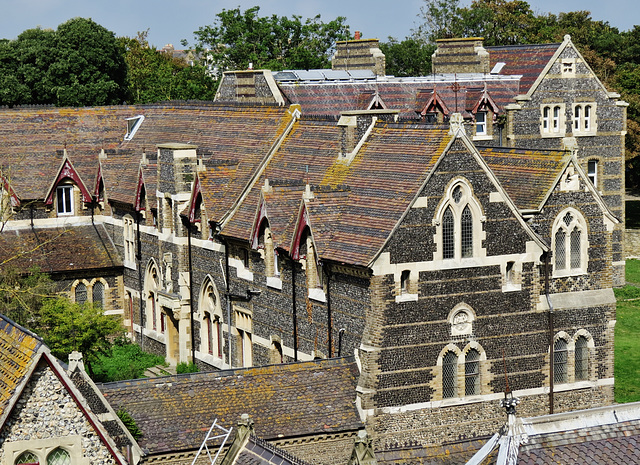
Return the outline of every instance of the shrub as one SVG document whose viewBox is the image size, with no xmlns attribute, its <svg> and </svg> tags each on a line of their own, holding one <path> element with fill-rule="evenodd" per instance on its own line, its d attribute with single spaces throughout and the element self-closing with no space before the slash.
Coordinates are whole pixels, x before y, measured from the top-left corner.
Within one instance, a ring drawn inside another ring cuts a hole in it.
<svg viewBox="0 0 640 465">
<path fill-rule="evenodd" d="M 143 352 L 139 346 L 125 339 L 119 339 L 113 345 L 108 353 L 99 356 L 93 367 L 94 374 L 93 379 L 98 382 L 109 382 L 130 379 L 135 379 L 143 377 L 145 370 L 150 367 L 157 365 L 166 365 L 164 357 Z"/>
<path fill-rule="evenodd" d="M 200 371 L 196 364 L 192 362 L 186 363 L 183 362 L 176 365 L 176 374 L 200 372 L 198 371 Z"/>
</svg>

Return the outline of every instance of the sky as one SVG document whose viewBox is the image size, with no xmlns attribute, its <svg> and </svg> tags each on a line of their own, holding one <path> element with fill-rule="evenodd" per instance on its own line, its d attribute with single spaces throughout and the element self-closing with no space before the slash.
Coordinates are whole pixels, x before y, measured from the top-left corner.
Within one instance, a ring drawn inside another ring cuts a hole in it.
<svg viewBox="0 0 640 465">
<path fill-rule="evenodd" d="M 193 32 L 202 26 L 213 24 L 217 13 L 223 10 L 239 7 L 243 10 L 256 5 L 260 5 L 260 16 L 272 15 L 287 16 L 298 15 L 305 19 L 321 14 L 321 21 L 328 22 L 339 16 L 345 16 L 351 31 L 362 31 L 362 38 L 378 38 L 385 42 L 389 36 L 403 40 L 419 22 L 417 15 L 425 0 L 200 0 L 0 0 L 0 38 L 14 39 L 24 30 L 37 27 L 55 29 L 60 24 L 74 17 L 90 18 L 119 36 L 135 37 L 137 32 L 149 29 L 148 38 L 150 44 L 159 48 L 171 42 L 178 49 L 183 38 L 191 44 L 195 42 Z M 640 24 L 640 2 L 636 0 L 529 0 L 532 10 L 539 14 L 586 10 L 591 11 L 592 19 L 607 21 L 622 31 L 631 30 L 635 24 Z M 460 4 L 467 7 L 470 0 L 461 0 Z"/>
</svg>

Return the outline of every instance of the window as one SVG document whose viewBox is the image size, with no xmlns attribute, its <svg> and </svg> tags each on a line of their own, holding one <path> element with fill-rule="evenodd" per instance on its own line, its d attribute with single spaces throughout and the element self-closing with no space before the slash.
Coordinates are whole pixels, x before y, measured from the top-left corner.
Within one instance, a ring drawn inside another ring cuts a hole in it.
<svg viewBox="0 0 640 465">
<path fill-rule="evenodd" d="M 127 125 L 127 131 L 124 138 L 126 140 L 132 140 L 132 139 L 139 128 L 144 118 L 143 114 L 135 117 L 129 118 L 126 119 Z"/>
<path fill-rule="evenodd" d="M 457 396 L 457 365 L 458 359 L 456 354 L 452 351 L 448 351 L 443 357 L 442 366 L 442 398 L 452 398 Z"/>
<path fill-rule="evenodd" d="M 469 396 L 480 394 L 480 354 L 477 350 L 472 348 L 467 353 L 465 359 L 465 395 Z"/>
<path fill-rule="evenodd" d="M 244 310 L 236 310 L 235 312 L 237 333 L 238 333 L 238 360 L 242 367 L 249 367 L 253 365 L 252 356 L 252 316 Z"/>
<path fill-rule="evenodd" d="M 201 352 L 212 355 L 218 358 L 222 358 L 223 351 L 222 320 L 222 311 L 217 290 L 211 278 L 207 277 L 203 285 L 199 301 L 199 304 L 202 316 L 201 335 Z"/>
<path fill-rule="evenodd" d="M 565 134 L 565 123 L 564 104 L 552 104 L 548 105 L 543 105 L 541 109 L 541 132 L 542 136 L 553 137 L 563 137 Z"/>
<path fill-rule="evenodd" d="M 85 284 L 83 283 L 78 283 L 75 289 L 75 302 L 79 304 L 84 304 L 87 300 L 87 288 Z"/>
<path fill-rule="evenodd" d="M 576 65 L 575 58 L 563 58 L 561 64 L 561 75 L 564 77 L 571 77 L 575 76 Z"/>
<path fill-rule="evenodd" d="M 39 462 L 37 455 L 30 451 L 25 451 L 19 455 L 15 462 L 15 465 L 25 465 L 38 464 Z"/>
<path fill-rule="evenodd" d="M 588 177 L 589 179 L 596 188 L 598 187 L 598 160 L 593 159 L 588 161 L 587 170 Z"/>
<path fill-rule="evenodd" d="M 133 219 L 130 215 L 126 215 L 123 219 L 124 256 L 125 263 L 128 262 L 132 264 L 135 263 L 135 244 L 134 223 Z"/>
<path fill-rule="evenodd" d="M 575 365 L 575 380 L 578 381 L 587 380 L 589 377 L 589 354 L 588 341 L 585 336 L 579 336 L 575 342 L 575 351 L 574 355 Z"/>
<path fill-rule="evenodd" d="M 575 209 L 569 209 L 562 212 L 556 220 L 554 227 L 553 239 L 554 267 L 554 274 L 557 276 L 577 274 L 585 273 L 587 269 L 587 253 L 588 247 L 586 229 L 583 217 Z"/>
<path fill-rule="evenodd" d="M 403 270 L 401 274 L 401 294 L 408 294 L 409 292 L 410 280 L 410 274 L 411 276 L 410 270 Z"/>
<path fill-rule="evenodd" d="M 597 127 L 595 119 L 595 113 L 596 103 L 576 103 L 573 108 L 573 134 L 577 136 L 586 135 L 595 135 Z"/>
<path fill-rule="evenodd" d="M 567 367 L 568 363 L 568 357 L 567 340 L 560 338 L 554 342 L 554 355 L 553 359 L 554 367 L 554 383 L 566 383 L 568 380 L 568 371 Z"/>
<path fill-rule="evenodd" d="M 94 306 L 98 308 L 104 308 L 104 284 L 100 281 L 96 281 L 92 287 L 92 297 Z"/>
<path fill-rule="evenodd" d="M 487 133 L 487 113 L 485 112 L 477 112 L 475 116 L 476 120 L 475 126 L 476 130 L 476 135 L 486 135 Z"/>
<path fill-rule="evenodd" d="M 451 187 L 440 208 L 441 216 L 441 221 L 433 220 L 436 225 L 440 222 L 437 240 L 439 244 L 438 250 L 443 260 L 471 258 L 480 254 L 482 232 L 480 223 L 482 217 L 479 205 L 473 196 L 470 188 L 464 181 L 459 181 Z"/>
<path fill-rule="evenodd" d="M 159 276 L 158 269 L 155 262 L 151 261 L 148 266 L 145 276 L 144 286 L 146 297 L 146 310 L 145 312 L 146 328 L 155 331 L 157 328 L 158 317 L 157 312 L 157 291 L 159 284 Z"/>
<path fill-rule="evenodd" d="M 57 448 L 50 453 L 47 458 L 47 465 L 70 465 L 71 461 L 70 456 L 68 452 L 61 448 Z"/>
<path fill-rule="evenodd" d="M 57 211 L 58 215 L 72 215 L 74 211 L 73 206 L 73 185 L 65 185 L 61 186 L 58 186 L 56 190 L 57 198 Z"/>
</svg>

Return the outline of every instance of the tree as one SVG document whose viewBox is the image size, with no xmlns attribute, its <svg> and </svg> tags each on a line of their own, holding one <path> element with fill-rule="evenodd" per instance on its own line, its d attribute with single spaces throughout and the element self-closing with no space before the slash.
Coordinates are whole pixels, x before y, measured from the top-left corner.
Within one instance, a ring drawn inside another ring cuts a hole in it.
<svg viewBox="0 0 640 465">
<path fill-rule="evenodd" d="M 380 43 L 380 48 L 385 55 L 386 61 L 386 70 L 387 74 L 393 75 L 401 77 L 408 76 L 423 76 L 431 73 L 431 56 L 435 50 L 435 46 L 425 44 L 415 38 L 407 38 L 399 43 L 395 38 L 389 37 L 388 42 L 384 43 Z"/>
<path fill-rule="evenodd" d="M 23 31 L 15 41 L 3 41 L 0 45 L 0 104 L 12 106 L 22 104 L 53 104 L 60 106 L 109 105 L 122 103 L 126 96 L 126 70 L 123 51 L 113 33 L 89 19 L 74 18 L 58 26 L 57 31 L 36 28 Z"/>
<path fill-rule="evenodd" d="M 96 360 L 99 354 L 107 353 L 111 346 L 111 341 L 125 332 L 121 321 L 116 317 L 104 314 L 102 309 L 87 303 L 83 304 L 76 304 L 63 297 L 57 297 L 45 300 L 39 312 L 36 332 L 42 336 L 45 342 L 55 356 L 64 359 L 73 351 L 78 351 L 83 353 L 90 374 L 93 374 L 91 363 Z"/>
<path fill-rule="evenodd" d="M 205 54 L 219 74 L 228 69 L 246 69 L 250 63 L 256 68 L 267 68 L 272 70 L 325 68 L 330 66 L 329 60 L 336 41 L 349 39 L 349 28 L 345 23 L 346 18 L 339 17 L 328 23 L 320 22 L 320 15 L 302 22 L 301 17 L 293 15 L 292 19 L 275 15 L 264 17 L 259 17 L 259 7 L 255 6 L 243 12 L 238 8 L 230 10 L 224 10 L 216 15 L 216 19 L 213 25 L 205 26 L 194 32 L 197 42 L 197 50 Z"/>
<path fill-rule="evenodd" d="M 54 284 L 46 273 L 42 273 L 37 267 L 21 272 L 13 266 L 3 263 L 0 269 L 0 311 L 7 316 L 21 325 L 32 329 L 36 327 L 38 322 L 38 316 L 43 305 L 46 300 L 55 296 Z"/>
<path fill-rule="evenodd" d="M 128 71 L 129 83 L 128 90 L 132 103 L 136 104 L 178 99 L 183 100 L 197 99 L 202 100 L 214 100 L 217 83 L 202 65 L 196 62 L 192 67 L 183 59 L 174 58 L 171 54 L 157 50 L 149 45 L 147 38 L 147 31 L 139 32 L 137 38 L 119 38 L 120 42 L 125 51 L 125 59 Z"/>
</svg>

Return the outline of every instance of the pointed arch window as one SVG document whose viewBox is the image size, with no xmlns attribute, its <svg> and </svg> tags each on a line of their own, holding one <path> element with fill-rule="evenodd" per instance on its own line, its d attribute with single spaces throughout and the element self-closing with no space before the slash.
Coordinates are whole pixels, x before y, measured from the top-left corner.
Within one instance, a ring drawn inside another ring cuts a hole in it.
<svg viewBox="0 0 640 465">
<path fill-rule="evenodd" d="M 554 374 L 553 378 L 555 383 L 566 383 L 568 380 L 568 345 L 566 339 L 560 338 L 554 342 L 554 355 L 553 359 L 554 367 Z"/>
<path fill-rule="evenodd" d="M 585 336 L 579 336 L 575 342 L 575 351 L 574 355 L 575 359 L 575 380 L 578 381 L 587 380 L 589 377 L 589 354 L 588 341 Z"/>
<path fill-rule="evenodd" d="M 439 249 L 442 260 L 471 258 L 480 254 L 482 229 L 481 224 L 483 218 L 481 209 L 471 190 L 470 186 L 464 181 L 459 181 L 449 189 L 448 193 L 440 207 L 440 219 L 435 219 L 434 223 L 439 225 L 439 233 L 436 239 L 439 243 Z"/>
<path fill-rule="evenodd" d="M 96 281 L 92 287 L 92 298 L 94 306 L 98 308 L 104 308 L 104 299 L 105 295 L 104 288 L 104 284 L 100 281 Z"/>
<path fill-rule="evenodd" d="M 457 374 L 458 356 L 452 351 L 447 351 L 443 357 L 442 362 L 442 398 L 452 398 L 457 396 Z"/>
<path fill-rule="evenodd" d="M 38 464 L 39 460 L 36 454 L 30 451 L 26 451 L 22 453 L 21 453 L 15 461 L 15 465 L 29 465 Z"/>
<path fill-rule="evenodd" d="M 203 285 L 199 302 L 202 317 L 201 332 L 201 352 L 221 359 L 223 355 L 222 316 L 222 311 L 219 296 L 215 285 L 211 279 L 208 277 Z"/>
<path fill-rule="evenodd" d="M 480 394 L 480 354 L 478 350 L 471 348 L 467 353 L 465 359 L 465 394 L 467 396 Z"/>
<path fill-rule="evenodd" d="M 580 274 L 586 273 L 588 256 L 588 246 L 586 224 L 582 215 L 576 209 L 566 209 L 555 220 L 553 232 L 554 275 L 558 276 Z"/>
<path fill-rule="evenodd" d="M 79 304 L 84 304 L 87 300 L 87 288 L 85 284 L 83 283 L 78 283 L 75 289 L 75 302 Z"/>
<path fill-rule="evenodd" d="M 69 453 L 65 450 L 61 448 L 55 448 L 47 457 L 47 465 L 71 465 L 71 459 Z"/>
<path fill-rule="evenodd" d="M 145 281 L 146 303 L 147 301 L 145 316 L 147 329 L 157 330 L 158 325 L 157 298 L 157 291 L 159 284 L 159 276 L 158 269 L 155 263 L 151 262 L 147 269 L 145 277 Z"/>
</svg>

